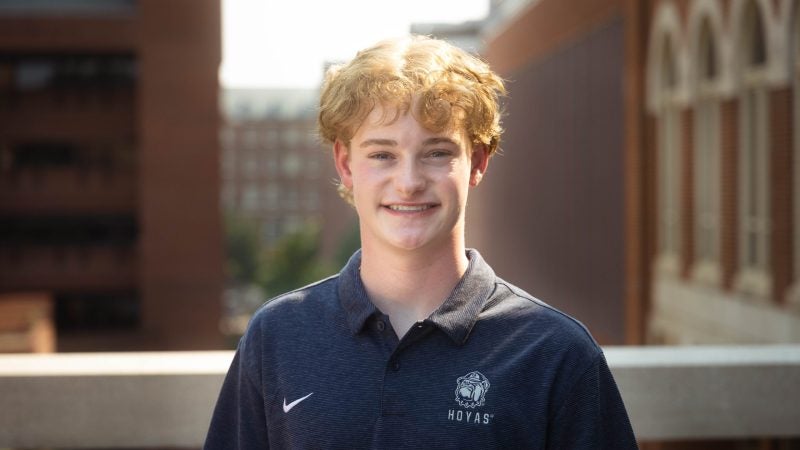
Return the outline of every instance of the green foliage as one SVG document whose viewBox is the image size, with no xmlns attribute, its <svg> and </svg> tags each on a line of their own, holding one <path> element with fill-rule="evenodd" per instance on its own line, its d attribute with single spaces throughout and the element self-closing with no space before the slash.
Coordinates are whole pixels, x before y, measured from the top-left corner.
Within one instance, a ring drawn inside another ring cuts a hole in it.
<svg viewBox="0 0 800 450">
<path fill-rule="evenodd" d="M 361 245 L 360 238 L 360 230 L 357 222 L 356 221 L 343 235 L 336 250 L 334 263 L 337 268 L 342 268 L 348 261 L 355 251 L 359 249 Z"/>
<path fill-rule="evenodd" d="M 320 227 L 313 225 L 307 225 L 294 232 L 283 235 L 271 248 L 267 249 L 262 241 L 259 227 L 256 221 L 229 213 L 225 218 L 227 260 L 226 269 L 229 283 L 239 286 L 258 286 L 263 290 L 267 298 L 284 293 L 326 277 L 338 271 L 360 245 L 360 241 L 357 226 L 348 231 L 340 241 L 333 261 L 325 261 L 320 257 L 321 239 Z"/>
<path fill-rule="evenodd" d="M 241 285 L 256 283 L 261 276 L 263 269 L 263 247 L 257 222 L 231 214 L 225 214 L 225 236 L 227 256 L 226 268 L 228 280 L 233 283 Z"/>
<path fill-rule="evenodd" d="M 337 270 L 330 265 L 320 260 L 319 255 L 321 244 L 320 229 L 315 226 L 308 225 L 295 232 L 284 235 L 271 250 L 267 252 L 264 276 L 261 280 L 261 285 L 270 297 L 295 289 L 330 275 Z"/>
</svg>

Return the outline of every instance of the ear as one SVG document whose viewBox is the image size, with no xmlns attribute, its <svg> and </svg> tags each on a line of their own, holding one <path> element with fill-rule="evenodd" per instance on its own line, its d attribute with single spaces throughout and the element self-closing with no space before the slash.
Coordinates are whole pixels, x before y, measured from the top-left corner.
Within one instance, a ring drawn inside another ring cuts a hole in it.
<svg viewBox="0 0 800 450">
<path fill-rule="evenodd" d="M 470 186 L 476 187 L 480 182 L 487 169 L 489 160 L 489 154 L 488 147 L 484 144 L 478 143 L 473 146 L 471 158 Z"/>
<path fill-rule="evenodd" d="M 333 145 L 334 164 L 343 186 L 349 189 L 352 189 L 352 173 L 350 167 L 350 156 L 348 147 L 341 140 L 337 139 Z"/>
</svg>

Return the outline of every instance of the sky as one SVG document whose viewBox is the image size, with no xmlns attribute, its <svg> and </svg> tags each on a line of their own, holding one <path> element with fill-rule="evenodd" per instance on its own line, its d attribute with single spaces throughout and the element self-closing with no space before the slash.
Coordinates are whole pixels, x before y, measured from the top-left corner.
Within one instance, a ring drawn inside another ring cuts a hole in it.
<svg viewBox="0 0 800 450">
<path fill-rule="evenodd" d="M 340 61 L 352 58 L 358 50 L 385 38 L 407 34 L 411 23 L 420 22 L 460 22 L 484 17 L 488 12 L 489 0 L 248 0 L 222 0 L 223 59 L 220 71 L 220 81 L 224 87 L 295 88 L 314 88 L 321 82 L 323 66 L 326 61 Z"/>
</svg>

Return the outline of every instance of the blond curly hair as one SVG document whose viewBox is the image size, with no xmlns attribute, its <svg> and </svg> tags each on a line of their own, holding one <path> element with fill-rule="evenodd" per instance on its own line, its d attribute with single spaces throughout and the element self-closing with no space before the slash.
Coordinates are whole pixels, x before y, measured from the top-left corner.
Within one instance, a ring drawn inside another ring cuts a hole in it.
<svg viewBox="0 0 800 450">
<path fill-rule="evenodd" d="M 396 113 L 394 118 L 409 111 L 423 126 L 435 132 L 456 127 L 464 128 L 472 144 L 485 144 L 490 156 L 497 151 L 502 131 L 499 98 L 506 93 L 503 81 L 484 61 L 444 41 L 424 36 L 413 35 L 406 37 L 382 41 L 371 47 L 361 51 L 348 63 L 329 67 L 321 89 L 318 129 L 321 138 L 330 145 L 338 139 L 348 146 L 358 127 L 378 104 Z M 340 184 L 339 193 L 352 203 L 351 193 Z"/>
</svg>

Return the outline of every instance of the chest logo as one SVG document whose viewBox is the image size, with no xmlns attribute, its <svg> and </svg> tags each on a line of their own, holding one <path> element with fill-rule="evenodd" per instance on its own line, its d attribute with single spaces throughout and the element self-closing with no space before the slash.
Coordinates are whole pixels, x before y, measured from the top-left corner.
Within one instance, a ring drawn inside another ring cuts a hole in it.
<svg viewBox="0 0 800 450">
<path fill-rule="evenodd" d="M 283 404 L 283 409 L 284 413 L 287 413 L 298 404 L 309 397 L 313 394 L 313 392 L 309 394 L 296 400 L 295 400 L 288 404 L 287 405 L 286 400 L 284 397 Z"/>
<path fill-rule="evenodd" d="M 490 386 L 489 380 L 484 375 L 477 371 L 473 371 L 457 379 L 457 386 L 455 392 L 455 401 L 461 406 L 465 408 L 473 408 L 483 406 L 485 401 L 485 396 Z"/>
</svg>

